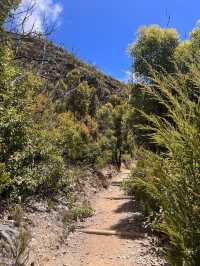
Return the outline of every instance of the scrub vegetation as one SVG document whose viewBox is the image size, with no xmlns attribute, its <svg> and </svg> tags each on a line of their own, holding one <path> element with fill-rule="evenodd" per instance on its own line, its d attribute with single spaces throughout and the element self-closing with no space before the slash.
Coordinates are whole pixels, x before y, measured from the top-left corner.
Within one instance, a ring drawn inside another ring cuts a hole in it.
<svg viewBox="0 0 200 266">
<path fill-rule="evenodd" d="M 200 256 L 200 233 L 199 221 L 200 215 L 199 210 L 200 206 L 199 197 L 200 192 L 199 185 L 199 162 L 200 158 L 199 143 L 199 112 L 200 92 L 199 51 L 200 31 L 199 23 L 190 36 L 190 40 L 182 42 L 175 29 L 162 29 L 158 26 L 143 27 L 139 30 L 137 42 L 129 46 L 130 54 L 135 58 L 134 65 L 138 82 L 132 86 L 131 103 L 134 109 L 132 124 L 135 129 L 135 139 L 138 144 L 138 160 L 136 168 L 132 170 L 132 178 L 123 186 L 127 192 L 135 195 L 140 202 L 145 214 L 147 225 L 155 231 L 160 233 L 164 237 L 166 258 L 170 265 L 199 265 Z"/>
<path fill-rule="evenodd" d="M 189 40 L 182 41 L 175 29 L 160 27 L 156 25 L 140 28 L 135 42 L 129 45 L 129 54 L 133 58 L 132 75 L 128 84 L 124 84 L 104 74 L 94 66 L 85 63 L 74 55 L 48 41 L 44 36 L 24 35 L 5 31 L 5 22 L 13 9 L 17 7 L 20 1 L 4 1 L 0 2 L 0 201 L 19 206 L 32 197 L 47 199 L 49 209 L 54 208 L 54 201 L 62 196 L 71 204 L 63 219 L 67 226 L 75 220 L 82 220 L 92 215 L 94 211 L 87 203 L 79 206 L 75 204 L 74 191 L 79 185 L 77 175 L 81 176 L 85 168 L 96 171 L 112 164 L 119 170 L 122 164 L 137 159 L 137 165 L 132 170 L 130 179 L 123 184 L 127 194 L 134 195 L 141 205 L 147 226 L 163 238 L 163 246 L 168 264 L 176 266 L 198 266 L 200 259 L 200 178 L 199 174 L 200 162 L 200 78 L 199 60 L 200 52 L 200 23 L 191 32 Z M 21 241 L 16 254 L 17 265 L 22 265 L 27 258 L 22 254 L 29 239 L 21 229 L 19 236 Z M 20 208 L 14 208 L 17 222 L 21 224 L 22 214 Z M 5 236 L 5 230 L 10 231 L 8 227 L 0 226 L 0 236 Z"/>
</svg>

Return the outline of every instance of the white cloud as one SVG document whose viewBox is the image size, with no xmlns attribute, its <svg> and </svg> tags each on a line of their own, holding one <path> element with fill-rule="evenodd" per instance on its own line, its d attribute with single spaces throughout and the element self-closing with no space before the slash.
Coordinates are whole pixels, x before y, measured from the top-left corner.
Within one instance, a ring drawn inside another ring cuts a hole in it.
<svg viewBox="0 0 200 266">
<path fill-rule="evenodd" d="M 25 32 L 29 32 L 33 27 L 34 25 L 34 31 L 40 32 L 44 32 L 47 25 L 49 25 L 53 24 L 59 20 L 59 17 L 63 9 L 61 4 L 57 1 L 51 0 L 22 0 L 22 2 L 16 12 L 16 14 L 21 14 L 17 16 L 17 23 L 20 25 L 23 20 L 26 15 L 25 11 L 31 7 L 33 7 L 29 13 L 28 11 L 28 17 L 25 22 L 23 26 L 23 28 Z M 19 28 L 19 30 L 23 30 L 21 29 Z"/>
<path fill-rule="evenodd" d="M 123 70 L 124 75 L 125 76 L 120 79 L 120 80 L 125 83 L 131 82 L 136 83 L 138 80 L 135 74 L 134 72 L 133 74 L 133 72 L 129 70 L 125 70 L 124 72 Z"/>
</svg>

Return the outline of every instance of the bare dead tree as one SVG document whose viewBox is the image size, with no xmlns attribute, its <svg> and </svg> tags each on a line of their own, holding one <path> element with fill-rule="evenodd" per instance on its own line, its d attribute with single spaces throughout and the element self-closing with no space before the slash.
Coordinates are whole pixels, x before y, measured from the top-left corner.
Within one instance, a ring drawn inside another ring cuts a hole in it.
<svg viewBox="0 0 200 266">
<path fill-rule="evenodd" d="M 48 41 L 44 40 L 43 51 L 43 53 L 40 66 L 38 70 L 38 74 L 42 72 L 43 66 L 46 60 L 46 54 L 47 46 L 47 42 Z"/>
<path fill-rule="evenodd" d="M 42 26 L 43 30 L 42 32 L 37 29 L 35 23 L 30 26 L 28 31 L 26 26 L 34 11 L 37 6 L 36 2 L 32 1 L 29 6 L 23 8 L 19 8 L 21 0 L 1 0 L 0 5 L 0 42 L 10 41 L 10 37 L 19 45 L 20 41 L 22 40 L 31 38 L 44 39 L 51 35 L 56 29 L 57 22 L 49 23 L 44 13 L 43 20 Z M 19 46 L 15 48 L 18 50 Z"/>
<path fill-rule="evenodd" d="M 43 66 L 46 62 L 47 64 L 49 60 L 47 57 L 47 47 L 48 43 L 47 39 L 55 30 L 56 26 L 56 22 L 52 23 L 49 23 L 47 18 L 44 13 L 42 25 L 43 30 L 41 33 L 36 27 L 34 22 L 28 30 L 26 26 L 34 11 L 37 6 L 36 2 L 32 1 L 29 6 L 19 8 L 20 0 L 0 0 L 0 44 L 2 42 L 11 44 L 14 52 L 14 60 L 22 61 L 27 62 L 35 62 L 39 63 L 39 67 L 37 73 L 38 74 L 42 75 Z M 22 51 L 24 42 L 34 42 L 34 41 L 43 43 L 42 54 L 34 56 L 32 53 L 23 53 Z"/>
</svg>

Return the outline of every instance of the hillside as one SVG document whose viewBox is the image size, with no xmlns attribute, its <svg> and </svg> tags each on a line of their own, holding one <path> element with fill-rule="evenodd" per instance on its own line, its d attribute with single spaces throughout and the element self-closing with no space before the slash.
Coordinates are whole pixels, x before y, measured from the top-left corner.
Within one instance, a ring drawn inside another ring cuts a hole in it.
<svg viewBox="0 0 200 266">
<path fill-rule="evenodd" d="M 120 54 L 125 40 L 130 40 L 128 32 L 134 9 L 141 17 L 135 16 L 133 26 L 139 25 L 145 16 L 145 21 L 154 21 L 159 24 L 143 26 L 138 29 L 132 43 L 127 43 L 134 80 L 127 85 L 105 74 L 94 66 L 87 63 L 47 39 L 46 26 L 42 25 L 43 11 L 48 11 L 49 18 L 63 9 L 54 1 L 30 0 L 0 0 L 0 265 L 80 266 L 120 266 L 124 265 L 153 266 L 161 265 L 182 266 L 200 266 L 200 260 L 200 66 L 200 24 L 199 20 L 188 36 L 183 33 L 186 26 L 181 19 L 176 25 L 180 30 L 180 35 L 175 28 L 168 28 L 173 24 L 165 6 L 140 2 L 120 5 L 99 1 L 103 8 L 92 1 L 86 1 L 81 5 L 73 2 L 73 8 L 65 7 L 66 14 L 62 18 L 62 22 L 66 23 L 58 35 L 58 42 L 64 43 L 66 35 L 68 40 L 81 48 L 86 58 L 93 47 L 97 63 L 100 54 L 102 65 L 107 69 L 110 65 L 116 73 L 125 62 Z M 164 9 L 166 9 L 167 27 L 162 28 L 163 23 L 160 19 Z M 173 5 L 168 10 L 183 11 L 179 6 Z M 189 3 L 187 8 L 198 10 L 195 5 Z M 27 8 L 27 2 L 33 3 L 33 7 Z M 21 10 L 21 3 L 26 10 Z M 61 3 L 65 6 L 67 1 Z"/>
<path fill-rule="evenodd" d="M 106 102 L 110 95 L 113 94 L 119 95 L 120 97 L 124 97 L 127 93 L 127 89 L 126 85 L 119 81 L 105 74 L 99 70 L 94 66 L 86 63 L 71 53 L 67 51 L 62 47 L 58 46 L 52 42 L 42 38 L 33 38 L 27 37 L 21 39 L 19 35 L 14 35 L 14 45 L 15 57 L 17 61 L 22 68 L 29 69 L 40 75 L 43 78 L 47 80 L 47 81 L 56 85 L 56 89 L 59 90 L 58 82 L 62 80 L 67 83 L 67 76 L 71 71 L 75 70 L 80 73 L 80 81 L 87 81 L 92 87 L 96 88 L 99 98 L 102 102 Z"/>
<path fill-rule="evenodd" d="M 53 219 L 60 222 L 58 226 L 66 235 L 72 230 L 76 221 L 83 220 L 94 212 L 90 204 L 91 195 L 108 186 L 109 180 L 116 171 L 120 169 L 122 161 L 130 157 L 127 151 L 132 144 L 126 124 L 128 90 L 126 85 L 110 77 L 61 48 L 50 42 L 41 38 L 34 39 L 6 33 L 10 42 L 0 44 L 0 62 L 1 66 L 0 79 L 1 92 L 0 127 L 0 199 L 2 203 L 1 223 L 7 222 L 9 226 L 2 229 L 2 233 L 0 227 L 0 234 L 7 234 L 16 226 L 15 237 L 11 231 L 12 239 L 20 238 L 15 247 L 16 251 L 23 244 L 25 250 L 28 246 L 28 240 L 27 233 L 33 231 L 34 235 L 42 228 L 33 229 L 32 224 L 27 232 L 26 223 L 33 210 L 40 226 L 44 217 L 50 224 Z M 11 255 L 11 249 L 4 256 L 14 261 L 16 257 Z M 4 242 L 0 243 L 0 248 L 4 248 L 8 240 L 7 236 Z M 8 220 L 14 220 L 14 226 Z M 24 231 L 19 235 L 21 229 Z M 45 214 L 50 211 L 50 215 Z M 24 256 L 19 258 L 24 260 Z"/>
</svg>

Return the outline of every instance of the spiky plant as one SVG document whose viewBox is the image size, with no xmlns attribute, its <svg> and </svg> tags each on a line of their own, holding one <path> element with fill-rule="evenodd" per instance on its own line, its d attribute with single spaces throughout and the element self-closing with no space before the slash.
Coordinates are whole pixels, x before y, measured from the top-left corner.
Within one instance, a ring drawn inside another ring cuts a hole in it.
<svg viewBox="0 0 200 266">
<path fill-rule="evenodd" d="M 29 251 L 28 246 L 30 238 L 30 235 L 26 229 L 22 227 L 18 228 L 18 229 L 9 224 L 4 224 L 0 225 L 0 258 L 6 263 L 2 265 L 26 266 L 28 261 Z"/>
</svg>

